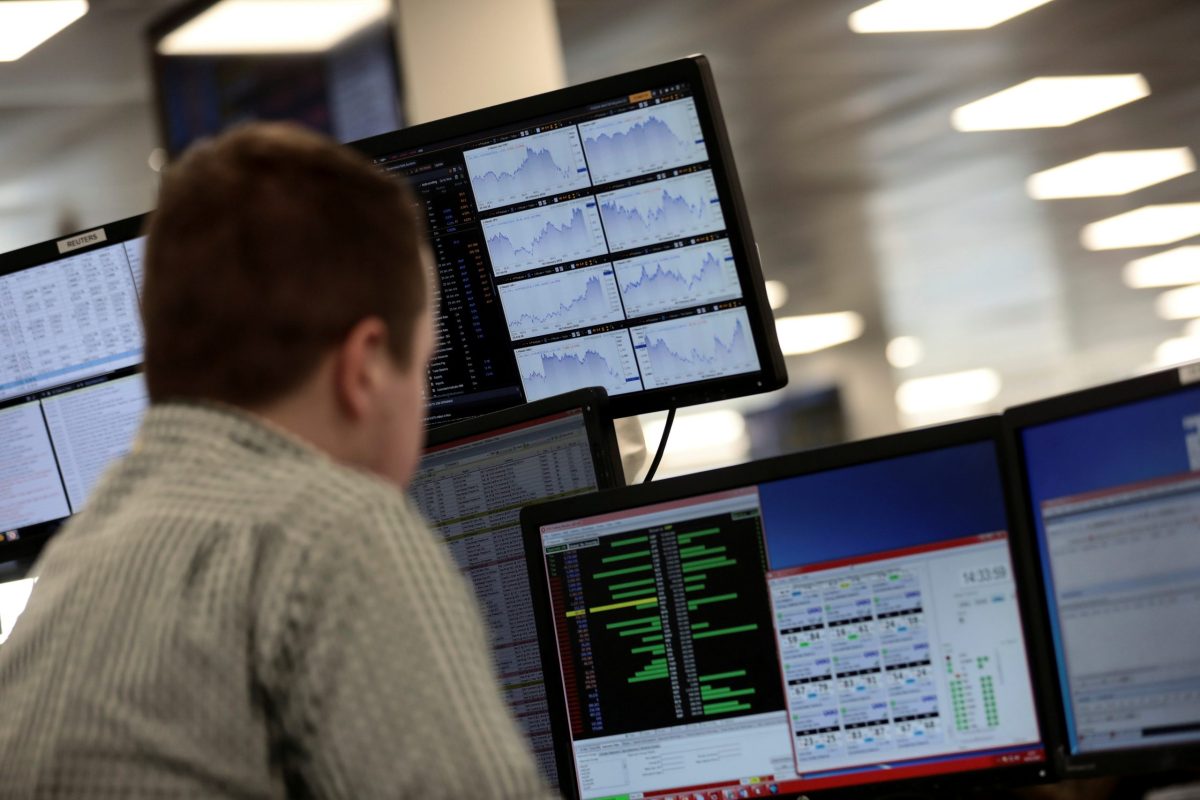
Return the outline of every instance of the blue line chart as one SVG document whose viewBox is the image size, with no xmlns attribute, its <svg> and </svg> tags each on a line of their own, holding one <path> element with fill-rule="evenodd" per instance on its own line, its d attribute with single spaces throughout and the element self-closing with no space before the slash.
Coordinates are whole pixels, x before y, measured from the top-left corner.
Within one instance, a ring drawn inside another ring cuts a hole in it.
<svg viewBox="0 0 1200 800">
<path fill-rule="evenodd" d="M 736 308 L 707 314 L 700 314 L 630 329 L 646 389 L 650 389 L 757 371 L 760 365 L 750 336 L 748 318 L 744 308 Z"/>
<path fill-rule="evenodd" d="M 611 251 L 616 252 L 721 230 L 726 226 L 711 171 L 705 170 L 660 181 L 642 184 L 598 195 L 601 215 Z"/>
<path fill-rule="evenodd" d="M 598 185 L 628 177 L 647 174 L 660 170 L 702 162 L 709 158 L 693 98 L 686 98 L 582 123 L 579 127 L 594 183 Z"/>
<path fill-rule="evenodd" d="M 660 312 L 687 308 L 741 297 L 742 293 L 732 250 L 728 239 L 667 250 L 613 262 L 627 315 L 632 318 Z"/>
<path fill-rule="evenodd" d="M 565 128 L 515 139 L 464 152 L 464 158 L 477 206 L 482 211 L 590 186 L 589 175 L 576 128 Z"/>
<path fill-rule="evenodd" d="M 499 294 L 506 318 L 510 336 L 513 341 L 621 320 L 625 317 L 610 264 L 578 269 L 500 285 Z"/>
<path fill-rule="evenodd" d="M 612 395 L 634 392 L 643 388 L 638 372 L 636 358 L 627 332 L 623 330 L 569 339 L 517 350 L 516 356 L 527 400 L 531 401 L 590 386 L 602 386 Z"/>
<path fill-rule="evenodd" d="M 501 276 L 606 253 L 605 241 L 594 199 L 584 198 L 578 200 L 538 207 L 508 215 L 482 220 L 482 226 L 494 273 Z"/>
</svg>

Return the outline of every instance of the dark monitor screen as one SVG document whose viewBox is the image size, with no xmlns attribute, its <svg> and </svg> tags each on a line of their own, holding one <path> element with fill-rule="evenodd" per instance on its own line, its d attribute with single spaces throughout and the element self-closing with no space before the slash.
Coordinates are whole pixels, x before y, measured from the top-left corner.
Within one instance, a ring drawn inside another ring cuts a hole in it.
<svg viewBox="0 0 1200 800">
<path fill-rule="evenodd" d="M 354 144 L 384 169 L 408 179 L 424 204 L 440 281 L 441 300 L 437 353 L 431 369 L 430 419 L 434 424 L 587 386 L 606 388 L 618 416 L 769 390 L 784 384 L 785 374 L 742 199 L 706 60 L 695 57 L 412 128 Z"/>
<path fill-rule="evenodd" d="M 943 779 L 954 773 L 999 779 L 1006 767 L 1037 773 L 1046 758 L 1012 557 L 1005 487 L 999 463 L 999 421 L 991 419 L 666 481 L 659 487 L 633 487 L 598 499 L 531 509 L 524 520 L 528 546 L 541 550 L 539 594 L 547 599 L 542 621 L 556 642 L 543 656 L 557 681 L 559 756 L 572 796 L 586 798 L 784 795 L 888 781 Z"/>
<path fill-rule="evenodd" d="M 1079 770 L 1112 764 L 1150 767 L 1193 764 L 1200 749 L 1200 386 L 1191 385 L 1188 370 L 1168 372 L 1016 409 L 1008 413 L 1018 438 L 1030 509 L 1033 515 L 1062 704 L 1067 759 Z"/>
<path fill-rule="evenodd" d="M 142 218 L 138 217 L 0 255 L 0 557 L 7 547 L 32 538 L 44 538 L 81 507 L 105 467 L 129 449 L 147 401 L 141 373 L 142 337 L 139 305 L 142 251 Z"/>
<path fill-rule="evenodd" d="M 251 53 L 172 55 L 159 51 L 162 40 L 213 5 L 202 1 L 153 24 L 149 33 L 159 115 L 165 150 L 174 158 L 199 138 L 216 135 L 226 128 L 242 122 L 286 120 L 297 122 L 346 143 L 396 129 L 403 125 L 399 72 L 391 18 L 375 23 L 322 52 L 273 54 Z"/>
<path fill-rule="evenodd" d="M 410 496 L 440 536 L 473 587 L 493 638 L 494 655 L 504 697 L 529 739 L 543 774 L 553 785 L 558 785 L 526 564 L 519 523 L 520 508 L 531 503 L 572 497 L 623 484 L 612 421 L 604 413 L 606 402 L 603 393 L 592 389 L 434 430 L 418 473 L 410 486 Z"/>
</svg>

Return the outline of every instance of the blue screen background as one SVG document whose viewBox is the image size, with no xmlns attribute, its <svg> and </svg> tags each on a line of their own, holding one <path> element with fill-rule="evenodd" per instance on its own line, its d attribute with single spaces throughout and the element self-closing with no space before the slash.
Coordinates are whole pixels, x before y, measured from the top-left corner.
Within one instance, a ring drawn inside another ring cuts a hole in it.
<svg viewBox="0 0 1200 800">
<path fill-rule="evenodd" d="M 1164 396 L 1080 415 L 1025 429 L 1021 434 L 1025 452 L 1025 464 L 1047 597 L 1059 679 L 1067 703 L 1066 716 L 1070 749 L 1079 752 L 1053 581 L 1049 566 L 1049 554 L 1040 506 L 1044 501 L 1182 473 L 1190 470 L 1182 421 L 1185 417 L 1200 414 L 1200 388 L 1190 388 Z"/>
<path fill-rule="evenodd" d="M 765 483 L 759 486 L 770 569 L 783 569 L 1008 529 L 1003 489 L 995 444 L 985 441 Z"/>
</svg>

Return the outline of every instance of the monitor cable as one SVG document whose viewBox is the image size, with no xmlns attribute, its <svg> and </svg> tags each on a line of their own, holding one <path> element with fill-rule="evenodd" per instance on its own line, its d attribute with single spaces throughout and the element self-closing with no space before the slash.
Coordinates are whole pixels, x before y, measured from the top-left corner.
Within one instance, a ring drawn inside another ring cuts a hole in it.
<svg viewBox="0 0 1200 800">
<path fill-rule="evenodd" d="M 647 473 L 643 480 L 643 483 L 650 483 L 656 473 L 665 452 L 666 446 L 676 413 L 676 407 L 671 407 L 668 412 L 656 453 Z"/>
</svg>

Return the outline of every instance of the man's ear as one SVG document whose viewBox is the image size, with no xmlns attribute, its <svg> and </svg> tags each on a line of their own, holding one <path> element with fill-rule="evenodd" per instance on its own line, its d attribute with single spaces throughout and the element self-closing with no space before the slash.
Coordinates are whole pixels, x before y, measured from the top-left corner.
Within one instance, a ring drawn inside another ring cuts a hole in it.
<svg viewBox="0 0 1200 800">
<path fill-rule="evenodd" d="M 369 413 L 384 379 L 383 360 L 387 358 L 387 325 L 378 317 L 367 317 L 356 324 L 344 338 L 337 349 L 334 367 L 335 389 L 338 406 L 346 414 L 357 421 Z"/>
</svg>

